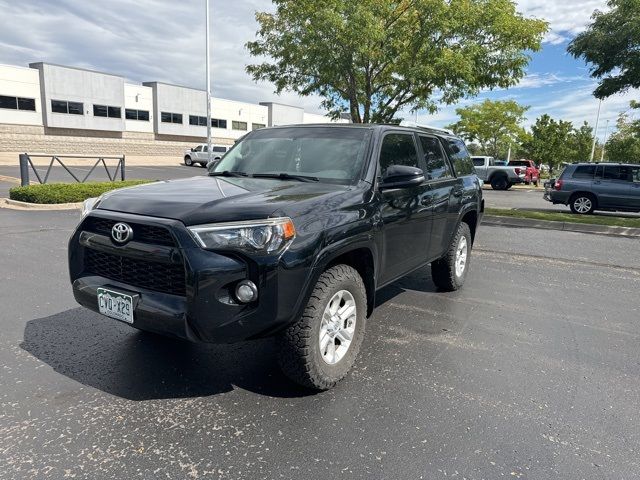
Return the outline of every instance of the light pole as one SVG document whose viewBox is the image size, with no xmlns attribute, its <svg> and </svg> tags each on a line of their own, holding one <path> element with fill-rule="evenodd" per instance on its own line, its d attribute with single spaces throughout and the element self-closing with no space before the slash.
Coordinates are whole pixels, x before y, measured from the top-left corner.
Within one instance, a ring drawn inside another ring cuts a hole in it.
<svg viewBox="0 0 640 480">
<path fill-rule="evenodd" d="M 593 140 L 591 153 L 589 162 L 593 162 L 597 137 L 597 132 L 599 120 L 600 112 L 602 101 L 603 100 L 600 100 L 598 106 L 596 121 L 594 130 L 593 135 Z"/>
<path fill-rule="evenodd" d="M 604 157 L 605 149 L 607 138 L 609 121 L 608 119 L 606 122 L 606 125 L 604 139 L 601 153 L 601 157 L 600 162 L 603 162 Z"/>
<path fill-rule="evenodd" d="M 211 126 L 211 88 L 210 81 L 211 83 L 210 66 L 210 39 L 209 41 L 210 33 L 209 6 L 209 0 L 205 0 L 206 20 L 206 77 L 207 99 L 207 165 L 211 162 L 212 158 Z"/>
</svg>

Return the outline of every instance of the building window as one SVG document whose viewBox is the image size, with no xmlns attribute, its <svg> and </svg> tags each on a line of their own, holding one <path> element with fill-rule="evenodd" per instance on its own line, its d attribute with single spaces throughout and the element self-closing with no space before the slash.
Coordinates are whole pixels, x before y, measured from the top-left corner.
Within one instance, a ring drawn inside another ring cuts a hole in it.
<svg viewBox="0 0 640 480">
<path fill-rule="evenodd" d="M 169 123 L 182 124 L 183 122 L 182 118 L 182 114 L 167 112 L 161 112 L 161 122 L 165 123 Z"/>
<path fill-rule="evenodd" d="M 207 118 L 202 116 L 198 116 L 190 115 L 189 118 L 189 123 L 190 125 L 199 126 L 206 126 L 207 124 Z"/>
<path fill-rule="evenodd" d="M 0 108 L 18 110 L 35 111 L 35 99 L 0 95 Z"/>
<path fill-rule="evenodd" d="M 227 129 L 227 120 L 211 118 L 211 123 L 212 127 L 216 128 Z"/>
<path fill-rule="evenodd" d="M 79 115 L 83 115 L 83 103 L 77 102 L 65 101 L 55 100 L 51 100 L 52 111 L 56 113 L 61 113 Z"/>
<path fill-rule="evenodd" d="M 255 130 L 264 128 L 267 126 L 264 124 L 256 123 L 252 123 L 252 130 Z"/>
<path fill-rule="evenodd" d="M 245 131 L 248 129 L 248 125 L 247 122 L 236 121 L 232 121 L 232 129 L 234 130 L 238 130 Z"/>
<path fill-rule="evenodd" d="M 149 121 L 149 111 L 132 109 L 126 109 L 125 112 L 125 118 L 129 120 L 148 121 Z"/>
<path fill-rule="evenodd" d="M 100 117 L 117 118 L 121 118 L 121 107 L 116 107 L 101 105 L 97 105 L 93 104 L 93 112 L 94 116 Z"/>
</svg>

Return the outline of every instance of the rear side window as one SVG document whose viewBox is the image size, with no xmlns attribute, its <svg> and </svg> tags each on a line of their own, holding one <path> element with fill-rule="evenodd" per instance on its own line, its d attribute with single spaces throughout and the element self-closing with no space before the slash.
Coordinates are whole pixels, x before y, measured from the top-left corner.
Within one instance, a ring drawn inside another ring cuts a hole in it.
<svg viewBox="0 0 640 480">
<path fill-rule="evenodd" d="M 582 166 L 577 166 L 573 173 L 572 178 L 583 179 L 591 179 L 594 177 L 596 169 L 596 165 L 580 165 Z"/>
<path fill-rule="evenodd" d="M 474 166 L 481 167 L 483 167 L 485 163 L 484 158 L 473 157 L 472 159 Z"/>
<path fill-rule="evenodd" d="M 471 175 L 475 173 L 474 165 L 463 141 L 459 139 L 452 138 L 447 140 L 446 143 L 447 150 L 452 161 L 453 167 L 457 176 Z"/>
<path fill-rule="evenodd" d="M 525 161 L 509 161 L 508 164 L 510 166 L 525 167 L 529 167 L 529 163 Z"/>
<path fill-rule="evenodd" d="M 445 179 L 453 176 L 452 175 L 450 168 L 439 143 L 437 139 L 433 137 L 428 137 L 420 135 L 420 142 L 422 149 L 426 166 L 427 179 L 432 180 Z"/>
<path fill-rule="evenodd" d="M 640 166 L 636 167 L 631 167 L 632 171 L 632 181 L 636 183 L 640 183 Z"/>
<path fill-rule="evenodd" d="M 615 166 L 605 165 L 604 167 L 603 180 L 632 181 L 631 176 L 631 168 L 626 166 Z"/>
<path fill-rule="evenodd" d="M 380 162 L 381 174 L 384 176 L 388 167 L 394 165 L 401 165 L 418 167 L 418 157 L 415 145 L 413 134 L 393 133 L 385 136 L 382 144 L 380 156 Z"/>
</svg>

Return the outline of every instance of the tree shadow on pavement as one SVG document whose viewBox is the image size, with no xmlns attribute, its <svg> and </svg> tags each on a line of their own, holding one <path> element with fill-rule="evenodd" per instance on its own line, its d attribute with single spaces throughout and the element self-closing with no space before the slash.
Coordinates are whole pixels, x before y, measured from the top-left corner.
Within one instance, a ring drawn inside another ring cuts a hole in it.
<svg viewBox="0 0 640 480">
<path fill-rule="evenodd" d="M 315 393 L 297 386 L 282 374 L 276 364 L 275 346 L 272 338 L 230 345 L 197 344 L 140 331 L 82 308 L 76 308 L 54 315 L 27 322 L 21 348 L 50 366 L 57 372 L 83 384 L 113 395 L 135 401 L 155 399 L 184 398 L 214 395 L 230 391 L 237 387 L 263 395 L 288 398 L 305 396 Z"/>
</svg>

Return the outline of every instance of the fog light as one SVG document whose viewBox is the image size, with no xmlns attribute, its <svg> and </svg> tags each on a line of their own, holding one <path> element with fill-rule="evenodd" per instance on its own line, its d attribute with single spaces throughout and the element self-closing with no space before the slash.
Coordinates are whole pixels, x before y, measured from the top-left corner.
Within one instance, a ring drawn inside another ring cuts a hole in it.
<svg viewBox="0 0 640 480">
<path fill-rule="evenodd" d="M 255 301 L 258 297 L 258 292 L 257 287 L 252 281 L 248 280 L 241 280 L 236 287 L 235 291 L 235 295 L 238 300 L 243 303 L 247 303 Z"/>
</svg>

